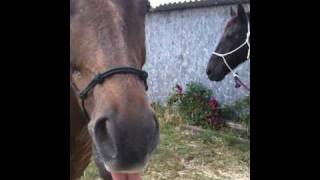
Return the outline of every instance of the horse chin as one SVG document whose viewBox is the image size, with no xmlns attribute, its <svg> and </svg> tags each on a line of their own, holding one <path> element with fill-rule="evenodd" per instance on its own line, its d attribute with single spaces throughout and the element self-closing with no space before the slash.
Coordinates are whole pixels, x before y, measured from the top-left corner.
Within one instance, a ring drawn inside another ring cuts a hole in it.
<svg viewBox="0 0 320 180">
<path fill-rule="evenodd" d="M 225 77 L 225 75 L 215 76 L 211 76 L 213 75 L 207 77 L 210 79 L 208 80 L 218 82 L 222 81 Z"/>
<path fill-rule="evenodd" d="M 140 174 L 138 173 L 133 173 L 129 174 L 123 173 L 113 173 L 111 172 L 112 179 L 115 180 L 142 180 L 142 178 Z"/>
<path fill-rule="evenodd" d="M 115 169 L 110 167 L 107 163 L 104 163 L 104 166 L 107 171 L 112 172 L 118 173 L 129 174 L 134 174 L 143 172 L 147 165 L 148 164 L 143 165 L 139 167 L 134 168 L 129 170 L 115 170 Z"/>
</svg>

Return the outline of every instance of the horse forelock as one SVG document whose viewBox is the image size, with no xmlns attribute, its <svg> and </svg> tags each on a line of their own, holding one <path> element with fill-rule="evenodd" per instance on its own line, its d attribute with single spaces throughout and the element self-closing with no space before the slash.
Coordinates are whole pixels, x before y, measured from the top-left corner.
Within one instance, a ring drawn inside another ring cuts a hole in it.
<svg viewBox="0 0 320 180">
<path fill-rule="evenodd" d="M 239 16 L 235 16 L 231 17 L 231 18 L 227 23 L 224 30 L 225 31 L 235 23 L 236 23 L 237 17 Z M 247 21 L 251 20 L 250 19 L 250 11 L 246 13 L 247 15 Z"/>
</svg>

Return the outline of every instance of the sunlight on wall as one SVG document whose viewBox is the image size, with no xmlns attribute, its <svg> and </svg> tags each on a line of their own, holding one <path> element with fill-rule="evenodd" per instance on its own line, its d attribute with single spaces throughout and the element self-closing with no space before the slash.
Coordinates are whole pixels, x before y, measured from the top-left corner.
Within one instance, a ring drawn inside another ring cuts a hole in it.
<svg viewBox="0 0 320 180">
<path fill-rule="evenodd" d="M 172 2 L 182 2 L 186 0 L 149 0 L 150 3 L 152 7 L 157 7 L 158 5 Z"/>
</svg>

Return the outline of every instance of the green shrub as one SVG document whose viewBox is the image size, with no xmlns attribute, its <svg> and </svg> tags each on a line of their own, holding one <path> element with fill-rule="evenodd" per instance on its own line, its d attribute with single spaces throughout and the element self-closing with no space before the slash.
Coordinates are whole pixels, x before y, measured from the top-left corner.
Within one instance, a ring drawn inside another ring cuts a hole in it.
<svg viewBox="0 0 320 180">
<path fill-rule="evenodd" d="M 219 117 L 219 113 L 217 108 L 218 104 L 212 95 L 212 91 L 208 89 L 199 83 L 192 82 L 187 84 L 185 92 L 182 92 L 182 87 L 178 85 L 176 87 L 176 92 L 171 95 L 168 100 L 167 103 L 168 106 L 177 106 L 180 114 L 183 120 L 185 120 L 188 124 L 192 125 L 201 126 L 205 128 L 213 127 L 218 128 L 222 125 Z"/>
<path fill-rule="evenodd" d="M 250 127 L 250 96 L 248 96 L 238 101 L 237 101 L 231 105 L 227 105 L 222 108 L 221 115 L 223 118 L 233 120 L 240 122 L 244 124 L 248 127 Z"/>
<path fill-rule="evenodd" d="M 184 94 L 181 98 L 180 104 L 179 105 L 179 109 L 183 118 L 184 119 L 191 125 L 199 125 L 205 127 L 209 126 L 206 120 L 210 114 L 211 110 L 209 106 L 208 105 L 208 101 L 209 99 L 212 94 L 212 92 L 206 89 L 200 84 L 194 83 L 189 83 L 191 84 L 187 84 L 186 92 Z"/>
<path fill-rule="evenodd" d="M 245 125 L 250 129 L 250 95 L 242 99 L 237 101 L 231 105 L 226 105 L 221 108 L 218 103 L 215 99 L 211 90 L 205 87 L 199 83 L 191 82 L 186 85 L 185 92 L 180 85 L 175 86 L 175 91 L 170 95 L 167 101 L 167 106 L 176 108 L 180 116 L 185 121 L 190 125 L 201 126 L 205 128 L 213 127 L 217 129 L 223 126 L 222 119 L 233 120 L 237 121 Z"/>
</svg>

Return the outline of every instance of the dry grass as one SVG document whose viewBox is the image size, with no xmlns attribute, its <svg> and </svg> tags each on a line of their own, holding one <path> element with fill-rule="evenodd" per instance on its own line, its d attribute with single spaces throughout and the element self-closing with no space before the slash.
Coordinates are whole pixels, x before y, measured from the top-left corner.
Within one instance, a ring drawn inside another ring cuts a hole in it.
<svg viewBox="0 0 320 180">
<path fill-rule="evenodd" d="M 249 180 L 250 173 L 249 168 L 250 161 L 249 144 L 238 142 L 233 134 L 225 134 L 222 136 L 218 133 L 210 130 L 202 132 L 196 132 L 182 127 L 183 123 L 181 119 L 173 109 L 159 110 L 155 110 L 158 114 L 161 130 L 160 143 L 151 160 L 147 169 L 145 170 L 143 178 L 145 180 L 207 180 L 211 179 L 218 180 Z M 98 180 L 98 173 L 93 163 L 92 162 L 85 172 L 84 177 L 80 180 Z"/>
</svg>

